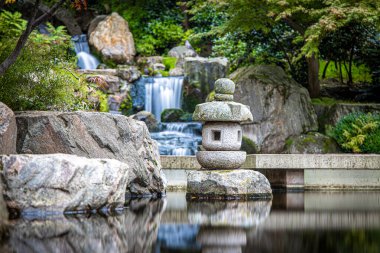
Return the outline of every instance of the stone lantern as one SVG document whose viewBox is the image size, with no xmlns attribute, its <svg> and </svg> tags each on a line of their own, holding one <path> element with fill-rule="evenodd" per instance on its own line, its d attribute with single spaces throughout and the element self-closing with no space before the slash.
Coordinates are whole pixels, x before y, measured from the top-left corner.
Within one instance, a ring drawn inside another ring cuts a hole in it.
<svg viewBox="0 0 380 253">
<path fill-rule="evenodd" d="M 193 115 L 193 120 L 203 122 L 202 137 L 202 145 L 205 150 L 197 152 L 197 159 L 202 168 L 198 171 L 188 172 L 187 198 L 225 199 L 236 198 L 240 199 L 259 198 L 272 198 L 272 193 L 269 182 L 263 174 L 252 170 L 240 170 L 246 159 L 246 152 L 240 151 L 242 139 L 242 131 L 241 124 L 252 122 L 253 118 L 248 106 L 239 103 L 233 102 L 233 96 L 235 89 L 235 85 L 232 80 L 225 78 L 220 78 L 215 83 L 215 101 L 197 105 Z"/>
</svg>

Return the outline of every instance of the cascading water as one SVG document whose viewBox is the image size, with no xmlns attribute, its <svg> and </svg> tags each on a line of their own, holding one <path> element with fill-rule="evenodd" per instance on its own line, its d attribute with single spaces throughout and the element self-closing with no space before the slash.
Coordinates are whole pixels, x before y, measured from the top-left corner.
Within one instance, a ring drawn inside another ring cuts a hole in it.
<svg viewBox="0 0 380 253">
<path fill-rule="evenodd" d="M 183 81 L 183 77 L 156 77 L 154 78 L 146 78 L 151 80 L 145 81 L 145 110 L 150 112 L 154 114 L 155 117 L 160 123 L 161 119 L 161 114 L 164 109 L 173 108 L 181 108 L 182 87 Z"/>
<path fill-rule="evenodd" d="M 202 128 L 202 124 L 198 122 L 178 122 L 174 123 L 161 123 L 160 131 L 158 132 L 151 133 L 152 138 L 158 142 L 159 150 L 161 155 L 173 155 L 182 156 L 191 155 L 195 155 L 198 147 L 201 143 L 202 138 L 201 135 Z"/>
<path fill-rule="evenodd" d="M 77 64 L 80 69 L 96 69 L 99 64 L 99 61 L 92 55 L 91 55 L 89 47 L 87 40 L 87 36 L 84 34 L 80 35 L 77 35 L 73 36 L 72 41 L 74 42 L 75 46 L 75 51 L 77 55 L 78 59 L 78 63 Z"/>
<path fill-rule="evenodd" d="M 181 108 L 183 77 L 142 77 L 135 85 L 131 92 L 133 98 L 133 106 L 136 108 L 144 109 L 154 114 L 155 118 L 160 122 L 161 118 L 161 114 L 164 109 L 173 108 Z M 158 132 L 151 133 L 152 138 L 158 142 L 160 153 L 162 155 L 195 155 L 197 148 L 201 143 L 201 131 L 202 127 L 201 123 L 195 122 L 176 122 L 174 123 L 161 123 L 160 128 Z"/>
</svg>

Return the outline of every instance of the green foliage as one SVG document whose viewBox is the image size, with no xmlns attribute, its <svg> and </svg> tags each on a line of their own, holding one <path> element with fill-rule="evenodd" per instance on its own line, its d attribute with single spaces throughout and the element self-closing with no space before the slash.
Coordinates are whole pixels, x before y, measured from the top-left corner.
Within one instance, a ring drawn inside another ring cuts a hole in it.
<svg viewBox="0 0 380 253">
<path fill-rule="evenodd" d="M 122 102 L 120 106 L 120 110 L 124 116 L 125 115 L 128 116 L 133 114 L 133 103 L 132 98 L 128 92 L 127 96 Z"/>
<path fill-rule="evenodd" d="M 176 1 L 165 0 L 161 1 L 146 0 L 138 1 L 130 1 L 126 0 L 124 4 L 120 3 L 114 5 L 114 11 L 118 11 L 128 21 L 130 29 L 133 34 L 137 53 L 146 56 L 164 53 L 172 47 L 180 43 L 186 35 L 181 25 L 182 17 L 179 8 L 176 8 Z"/>
<path fill-rule="evenodd" d="M 242 140 L 241 150 L 247 152 L 247 154 L 254 154 L 258 153 L 258 148 L 255 142 L 248 138 L 249 137 L 244 136 L 243 135 Z"/>
<path fill-rule="evenodd" d="M 33 31 L 16 62 L 4 75 L 0 76 L 0 100 L 8 105 L 14 110 L 71 110 L 87 108 L 86 103 L 82 101 L 84 88 L 83 87 L 84 83 L 74 74 L 73 70 L 75 67 L 75 57 L 69 53 L 69 49 L 72 47 L 70 39 L 65 30 L 62 26 L 55 28 L 48 23 L 48 29 L 51 35 L 44 35 L 37 32 Z M 21 14 L 2 11 L 0 15 L 0 61 L 3 61 L 14 48 L 19 36 L 25 27 L 26 21 L 21 19 Z"/>
<path fill-rule="evenodd" d="M 177 62 L 177 58 L 173 57 L 163 57 L 163 64 L 164 64 L 167 71 L 169 71 L 174 68 L 175 68 Z"/>
<path fill-rule="evenodd" d="M 178 122 L 182 121 L 180 119 L 185 113 L 183 110 L 174 108 L 168 108 L 170 109 L 165 109 L 161 114 L 161 121 L 164 122 Z"/>
<path fill-rule="evenodd" d="M 341 101 L 338 101 L 332 98 L 326 97 L 321 97 L 319 98 L 314 98 L 312 99 L 312 103 L 316 105 L 331 106 L 336 104 L 337 103 Z"/>
<path fill-rule="evenodd" d="M 353 82 L 356 83 L 371 83 L 372 81 L 372 77 L 370 71 L 370 70 L 367 66 L 363 64 L 353 63 L 352 68 L 352 72 Z M 325 78 L 339 79 L 340 77 L 339 68 L 342 70 L 343 78 L 346 82 L 348 80 L 347 65 L 345 68 L 344 63 L 338 63 L 336 66 L 335 63 L 330 63 L 327 68 Z M 326 61 L 320 60 L 320 64 L 319 75 L 322 79 L 323 71 L 327 63 Z M 340 67 L 337 65 L 340 64 Z"/>
<path fill-rule="evenodd" d="M 342 118 L 335 127 L 332 132 L 332 137 L 334 138 L 344 151 L 348 152 L 361 153 L 380 153 L 380 114 L 375 114 L 367 113 L 369 114 L 359 113 L 352 113 Z"/>
</svg>

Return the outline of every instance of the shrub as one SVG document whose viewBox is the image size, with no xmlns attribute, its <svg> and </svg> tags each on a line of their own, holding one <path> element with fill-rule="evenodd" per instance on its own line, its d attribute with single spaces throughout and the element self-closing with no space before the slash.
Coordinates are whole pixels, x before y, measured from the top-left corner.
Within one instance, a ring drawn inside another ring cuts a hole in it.
<svg viewBox="0 0 380 253">
<path fill-rule="evenodd" d="M 242 137 L 242 142 L 241 149 L 242 151 L 246 151 L 247 154 L 254 154 L 258 153 L 258 148 L 255 142 L 251 140 L 251 139 L 245 136 Z"/>
<path fill-rule="evenodd" d="M 82 101 L 85 83 L 73 72 L 75 65 L 75 56 L 70 53 L 72 46 L 70 38 L 62 25 L 56 28 L 48 24 L 49 35 L 43 34 L 33 31 L 15 64 L 10 67 L 0 78 L 0 100 L 6 104 L 14 110 L 69 110 L 86 109 L 87 105 Z M 21 32 L 25 29 L 26 21 L 21 18 L 21 14 L 4 11 L 0 15 L 0 61 L 3 61 L 13 49 Z"/>
<path fill-rule="evenodd" d="M 163 57 L 163 64 L 164 64 L 167 71 L 171 71 L 170 70 L 175 68 L 177 62 L 177 58 L 173 57 Z"/>
<path fill-rule="evenodd" d="M 380 153 L 380 114 L 362 113 L 352 113 L 342 118 L 331 132 L 332 137 L 335 139 L 340 146 L 345 152 L 364 153 Z"/>
</svg>

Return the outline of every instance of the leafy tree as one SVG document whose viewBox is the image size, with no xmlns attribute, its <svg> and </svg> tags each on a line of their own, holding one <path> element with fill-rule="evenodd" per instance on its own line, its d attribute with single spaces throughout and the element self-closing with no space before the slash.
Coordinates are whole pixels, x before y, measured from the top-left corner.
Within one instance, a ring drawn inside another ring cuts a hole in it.
<svg viewBox="0 0 380 253">
<path fill-rule="evenodd" d="M 318 97 L 320 89 L 318 76 L 319 68 L 319 45 L 322 39 L 328 34 L 353 22 L 363 24 L 372 25 L 378 27 L 380 14 L 380 1 L 360 0 L 355 1 L 349 0 L 291 0 L 287 1 L 281 0 L 231 0 L 229 1 L 217 1 L 219 5 L 224 7 L 229 15 L 228 19 L 222 28 L 224 32 L 232 32 L 241 31 L 249 33 L 253 30 L 260 31 L 267 33 L 277 24 L 286 24 L 299 34 L 294 42 L 302 42 L 302 48 L 296 58 L 306 57 L 308 68 L 308 88 L 309 92 L 312 97 Z M 208 1 L 212 3 L 217 2 L 213 0 Z"/>
<path fill-rule="evenodd" d="M 10 68 L 16 61 L 27 41 L 29 36 L 35 28 L 44 22 L 55 13 L 56 10 L 61 6 L 68 0 L 64 0 L 54 1 L 52 7 L 44 13 L 38 16 L 39 7 L 41 3 L 41 0 L 36 0 L 33 6 L 30 11 L 31 14 L 29 19 L 24 30 L 21 34 L 14 48 L 5 60 L 0 63 L 0 76 L 4 74 L 6 70 Z M 87 8 L 87 0 L 69 0 L 77 8 Z M 0 8 L 7 4 L 12 4 L 16 2 L 15 0 L 0 0 Z"/>
</svg>

